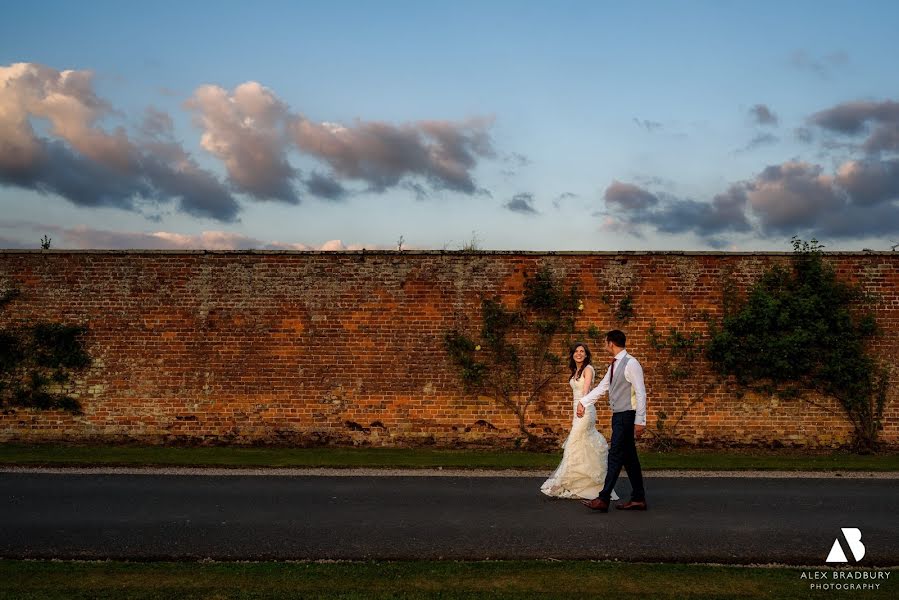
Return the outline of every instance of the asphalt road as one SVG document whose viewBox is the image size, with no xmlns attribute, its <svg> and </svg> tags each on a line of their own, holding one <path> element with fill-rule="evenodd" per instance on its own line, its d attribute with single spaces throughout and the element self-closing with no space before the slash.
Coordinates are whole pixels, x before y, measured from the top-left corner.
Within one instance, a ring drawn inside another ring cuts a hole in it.
<svg viewBox="0 0 899 600">
<path fill-rule="evenodd" d="M 493 559 L 536 558 L 822 565 L 842 527 L 859 527 L 867 555 L 857 564 L 850 558 L 851 566 L 899 566 L 899 486 L 895 480 L 696 478 L 646 478 L 649 512 L 595 514 L 574 501 L 548 499 L 538 492 L 542 478 L 400 477 L 95 475 L 0 473 L 0 558 L 149 559 Z M 625 478 L 617 485 L 620 496 L 628 498 L 629 485 Z"/>
</svg>

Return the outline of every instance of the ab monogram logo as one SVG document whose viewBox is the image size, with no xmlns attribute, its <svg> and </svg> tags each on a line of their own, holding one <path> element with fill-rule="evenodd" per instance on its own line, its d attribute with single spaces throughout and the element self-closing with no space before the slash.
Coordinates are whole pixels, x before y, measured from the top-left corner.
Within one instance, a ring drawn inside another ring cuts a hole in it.
<svg viewBox="0 0 899 600">
<path fill-rule="evenodd" d="M 860 529 L 856 528 L 841 528 L 842 533 L 856 562 L 860 561 L 865 556 L 865 547 L 861 540 L 862 535 Z M 844 563 L 848 562 L 847 557 L 840 542 L 839 536 L 837 537 L 826 559 L 827 563 Z"/>
<path fill-rule="evenodd" d="M 809 581 L 809 590 L 879 590 L 881 585 L 888 581 L 892 573 L 889 569 L 885 570 L 861 567 L 853 569 L 835 566 L 828 570 L 808 571 L 803 571 L 800 576 L 800 580 Z M 826 559 L 826 563 L 849 563 L 845 549 L 847 545 L 855 562 L 859 562 L 866 555 L 866 546 L 861 542 L 862 534 L 859 528 L 841 528 L 843 541 L 838 535 Z"/>
</svg>

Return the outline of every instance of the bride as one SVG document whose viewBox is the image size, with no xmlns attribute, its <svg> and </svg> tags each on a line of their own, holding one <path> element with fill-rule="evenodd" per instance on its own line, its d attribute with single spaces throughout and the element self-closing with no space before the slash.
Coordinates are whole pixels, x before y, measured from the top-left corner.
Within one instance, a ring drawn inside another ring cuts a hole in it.
<svg viewBox="0 0 899 600">
<path fill-rule="evenodd" d="M 609 447 L 605 438 L 596 428 L 596 405 L 589 405 L 583 418 L 578 418 L 574 413 L 580 400 L 590 389 L 594 379 L 595 372 L 591 364 L 591 353 L 585 344 L 577 343 L 571 346 L 569 353 L 569 366 L 571 374 L 569 382 L 573 392 L 572 419 L 571 431 L 563 446 L 563 457 L 558 467 L 540 488 L 543 493 L 552 497 L 594 499 L 602 490 L 607 470 L 607 459 Z M 618 495 L 613 492 L 613 499 L 617 499 Z"/>
</svg>

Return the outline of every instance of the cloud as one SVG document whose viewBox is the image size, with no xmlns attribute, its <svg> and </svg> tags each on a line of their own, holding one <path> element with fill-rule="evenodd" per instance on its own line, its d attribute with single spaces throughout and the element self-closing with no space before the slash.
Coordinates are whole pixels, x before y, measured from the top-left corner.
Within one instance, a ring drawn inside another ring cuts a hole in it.
<svg viewBox="0 0 899 600">
<path fill-rule="evenodd" d="M 726 247 L 729 243 L 724 234 L 747 234 L 760 238 L 772 235 L 813 235 L 819 238 L 855 238 L 899 233 L 899 159 L 884 160 L 867 159 L 846 161 L 831 176 L 819 165 L 794 160 L 767 167 L 751 180 L 737 182 L 708 202 L 682 198 L 667 193 L 657 194 L 636 186 L 615 181 L 605 192 L 606 212 L 599 214 L 605 219 L 603 227 L 638 234 L 647 227 L 659 232 L 671 234 L 694 233 L 712 247 Z"/>
<path fill-rule="evenodd" d="M 867 122 L 872 121 L 880 123 L 899 123 L 899 103 L 887 100 L 882 102 L 860 101 L 842 103 L 831 108 L 814 114 L 811 119 L 813 123 L 823 128 L 841 133 L 853 135 L 864 133 Z"/>
<path fill-rule="evenodd" d="M 400 184 L 400 187 L 413 193 L 418 201 L 423 201 L 429 198 L 430 194 L 427 188 L 418 182 L 412 181 L 405 181 Z"/>
<path fill-rule="evenodd" d="M 293 204 L 300 202 L 292 183 L 298 172 L 287 161 L 288 140 L 284 130 L 290 114 L 288 107 L 276 97 L 272 91 L 256 82 L 249 81 L 238 86 L 230 93 L 218 86 L 206 85 L 199 87 L 184 105 L 195 113 L 197 123 L 203 131 L 201 142 L 203 148 L 223 161 L 231 183 L 239 190 L 261 200 L 277 200 Z"/>
<path fill-rule="evenodd" d="M 339 201 L 345 199 L 349 192 L 337 181 L 333 178 L 314 171 L 304 182 L 307 190 L 311 194 L 320 198 L 332 201 Z"/>
<path fill-rule="evenodd" d="M 157 140 L 133 141 L 121 126 L 110 133 L 98 126 L 100 121 L 115 114 L 114 109 L 92 91 L 92 73 L 85 71 L 60 71 L 32 63 L 19 63 L 0 68 L 0 183 L 60 196 L 79 206 L 111 206 L 137 212 L 141 200 L 161 204 L 176 201 L 183 212 L 225 221 L 234 221 L 240 206 L 212 174 L 199 168 L 190 156 L 170 138 L 160 145 Z M 171 121 L 162 111 L 151 111 L 140 129 L 146 138 L 171 135 Z M 49 138 L 38 136 L 31 124 L 32 118 L 49 121 Z"/>
<path fill-rule="evenodd" d="M 676 187 L 676 183 L 673 181 L 659 176 L 643 175 L 635 175 L 632 179 L 645 187 L 661 187 L 669 190 Z"/>
<path fill-rule="evenodd" d="M 358 244 L 346 245 L 340 240 L 332 240 L 320 245 L 271 241 L 266 241 L 237 233 L 222 231 L 204 231 L 198 234 L 184 234 L 164 231 L 148 232 L 134 232 L 99 229 L 82 225 L 67 227 L 20 221 L 0 220 L 0 228 L 15 228 L 20 231 L 23 227 L 28 227 L 37 232 L 52 234 L 54 248 L 81 249 L 192 249 L 223 250 L 261 249 L 278 250 L 317 250 L 334 251 L 341 250 L 380 249 L 376 245 L 363 246 Z M 38 247 L 38 243 L 28 245 L 16 239 L 0 237 L 0 243 L 9 248 Z"/>
<path fill-rule="evenodd" d="M 171 116 L 164 112 L 153 107 L 148 107 L 145 111 L 142 123 L 139 130 L 144 137 L 152 139 L 169 138 L 173 136 L 174 132 L 174 124 Z"/>
<path fill-rule="evenodd" d="M 726 241 L 714 237 L 727 232 L 745 232 L 751 228 L 745 213 L 746 192 L 742 185 L 734 185 L 727 192 L 715 196 L 710 203 L 680 198 L 670 194 L 655 194 L 636 185 L 614 181 L 603 193 L 607 209 L 604 229 L 623 229 L 633 234 L 642 226 L 647 225 L 660 232 L 673 234 L 691 232 L 706 238 L 706 242 L 716 246 L 726 245 Z"/>
<path fill-rule="evenodd" d="M 614 209 L 616 208 L 629 212 L 643 211 L 659 203 L 658 197 L 646 190 L 635 185 L 621 182 L 616 180 L 605 190 L 604 199 L 607 205 Z"/>
<path fill-rule="evenodd" d="M 659 122 L 649 120 L 645 120 L 634 118 L 633 120 L 636 125 L 650 133 L 653 133 L 658 130 L 662 128 L 663 124 Z"/>
<path fill-rule="evenodd" d="M 810 56 L 805 50 L 796 50 L 790 58 L 790 64 L 794 67 L 801 70 L 811 72 L 823 78 L 829 78 L 839 69 L 849 64 L 849 55 L 842 51 L 832 53 L 819 57 Z"/>
<path fill-rule="evenodd" d="M 899 102 L 845 102 L 812 115 L 807 122 L 818 129 L 849 136 L 867 136 L 863 146 L 825 139 L 819 143 L 826 150 L 866 151 L 862 158 L 844 160 L 832 173 L 817 164 L 796 160 L 770 165 L 750 179 L 732 183 L 725 192 L 716 195 L 708 202 L 679 197 L 667 192 L 651 191 L 648 186 L 660 187 L 662 181 L 644 177 L 639 180 L 644 186 L 614 181 L 604 192 L 605 210 L 595 214 L 603 219 L 601 228 L 643 236 L 647 230 L 670 234 L 693 233 L 711 247 L 728 247 L 727 234 L 740 234 L 760 238 L 776 235 L 812 235 L 822 239 L 830 238 L 845 239 L 899 234 L 899 159 L 886 152 L 899 150 Z M 747 148 L 778 141 L 771 133 L 763 133 L 756 137 Z M 798 129 L 799 137 L 813 143 L 816 137 L 810 127 Z M 756 111 L 763 118 L 764 111 Z"/>
<path fill-rule="evenodd" d="M 807 127 L 799 127 L 794 130 L 794 135 L 797 140 L 803 143 L 812 143 L 814 140 L 814 135 L 811 129 Z"/>
<path fill-rule="evenodd" d="M 806 229 L 818 214 L 839 209 L 844 204 L 844 200 L 833 187 L 833 177 L 823 174 L 821 166 L 795 161 L 791 161 L 780 165 L 769 166 L 750 184 L 748 195 L 751 208 L 759 218 L 764 232 L 791 233 Z"/>
<path fill-rule="evenodd" d="M 532 160 L 525 155 L 517 152 L 513 152 L 504 158 L 504 162 L 511 164 L 514 166 L 519 168 L 528 166 L 532 164 Z"/>
<path fill-rule="evenodd" d="M 564 192 L 556 197 L 553 201 L 553 206 L 557 209 L 561 209 L 561 203 L 567 200 L 572 199 L 578 198 L 577 194 L 570 192 Z"/>
<path fill-rule="evenodd" d="M 750 109 L 749 112 L 750 116 L 756 124 L 766 126 L 777 126 L 779 120 L 776 114 L 771 111 L 770 108 L 763 104 L 757 104 Z"/>
<path fill-rule="evenodd" d="M 459 121 L 425 120 L 396 125 L 382 122 L 359 120 L 349 126 L 326 122 L 314 122 L 293 111 L 273 91 L 251 80 L 229 91 L 215 85 L 201 85 L 184 104 L 201 131 L 201 147 L 223 163 L 227 176 L 226 183 L 202 168 L 175 138 L 173 119 L 167 112 L 148 107 L 141 122 L 127 131 L 124 127 L 108 127 L 106 123 L 129 119 L 95 93 L 90 71 L 62 71 L 29 62 L 0 67 L 0 183 L 61 196 L 81 207 L 111 206 L 152 216 L 153 208 L 173 204 L 179 212 L 226 222 L 236 221 L 241 208 L 233 194 L 238 192 L 252 199 L 299 203 L 298 189 L 327 200 L 339 200 L 354 194 L 347 182 L 360 182 L 378 193 L 396 187 L 410 190 L 423 200 L 433 191 L 449 190 L 470 195 L 491 195 L 475 182 L 474 171 L 483 159 L 495 158 L 490 131 L 494 119 L 477 117 Z M 289 162 L 289 154 L 296 151 L 324 163 L 325 171 L 314 168 L 305 176 Z M 521 168 L 531 162 L 524 154 L 512 153 L 505 160 Z M 34 120 L 49 123 L 35 129 Z"/>
<path fill-rule="evenodd" d="M 820 237 L 850 238 L 899 233 L 899 160 L 879 161 L 873 160 L 847 161 L 838 168 L 835 176 L 825 174 L 820 166 L 794 161 L 768 167 L 749 185 L 747 194 L 753 212 L 758 218 L 762 231 L 789 234 L 807 232 Z"/>
<path fill-rule="evenodd" d="M 710 203 L 698 202 L 690 200 L 677 200 L 671 203 L 660 217 L 660 223 L 667 223 L 667 227 L 674 231 L 683 231 L 692 230 L 703 236 L 712 236 L 726 232 L 745 232 L 750 230 L 751 226 L 746 216 L 747 194 L 743 184 L 734 184 L 726 192 L 715 195 Z M 724 245 L 725 241 L 716 242 Z"/>
<path fill-rule="evenodd" d="M 770 133 L 760 133 L 747 143 L 747 145 L 735 152 L 739 153 L 743 153 L 751 151 L 763 146 L 775 144 L 780 141 L 778 137 Z"/>
<path fill-rule="evenodd" d="M 534 195 L 531 193 L 518 193 L 511 200 L 503 205 L 503 207 L 514 212 L 518 212 L 524 214 L 538 214 L 533 205 L 534 201 Z"/>
<path fill-rule="evenodd" d="M 809 119 L 810 123 L 828 131 L 849 136 L 868 136 L 861 147 L 870 154 L 885 151 L 899 151 L 899 102 L 887 100 L 882 102 L 864 101 L 846 102 L 816 113 Z"/>
<path fill-rule="evenodd" d="M 326 162 L 337 177 L 365 182 L 372 190 L 381 192 L 397 185 L 407 177 L 422 176 L 433 189 L 446 189 L 474 195 L 480 191 L 474 181 L 472 173 L 480 158 L 495 157 L 489 132 L 493 119 L 473 118 L 462 122 L 440 121 L 422 121 L 400 125 L 371 121 L 358 121 L 351 127 L 329 122 L 317 123 L 302 117 L 294 118 L 289 127 L 293 140 L 301 151 Z"/>
<path fill-rule="evenodd" d="M 864 207 L 872 206 L 889 202 L 899 200 L 899 159 L 881 161 L 873 160 L 851 160 L 842 164 L 837 171 L 835 183 L 848 193 L 854 204 Z"/>
</svg>

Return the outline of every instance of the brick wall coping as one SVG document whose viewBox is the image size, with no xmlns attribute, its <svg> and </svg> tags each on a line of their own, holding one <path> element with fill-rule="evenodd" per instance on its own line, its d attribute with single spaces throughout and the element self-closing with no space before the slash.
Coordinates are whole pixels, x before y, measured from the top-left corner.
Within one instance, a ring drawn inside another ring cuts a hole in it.
<svg viewBox="0 0 899 600">
<path fill-rule="evenodd" d="M 116 255 L 204 255 L 208 254 L 223 255 L 363 255 L 424 256 L 440 255 L 463 256 L 507 256 L 511 255 L 544 256 L 688 256 L 784 256 L 793 255 L 793 251 L 756 251 L 738 252 L 716 251 L 684 251 L 674 250 L 652 251 L 547 251 L 505 250 L 482 251 L 448 250 L 334 250 L 263 250 L 253 249 L 231 250 L 131 249 L 0 249 L 0 255 L 15 254 L 83 254 Z M 863 251 L 836 251 L 822 252 L 828 256 L 891 256 L 899 259 L 899 251 Z"/>
</svg>

